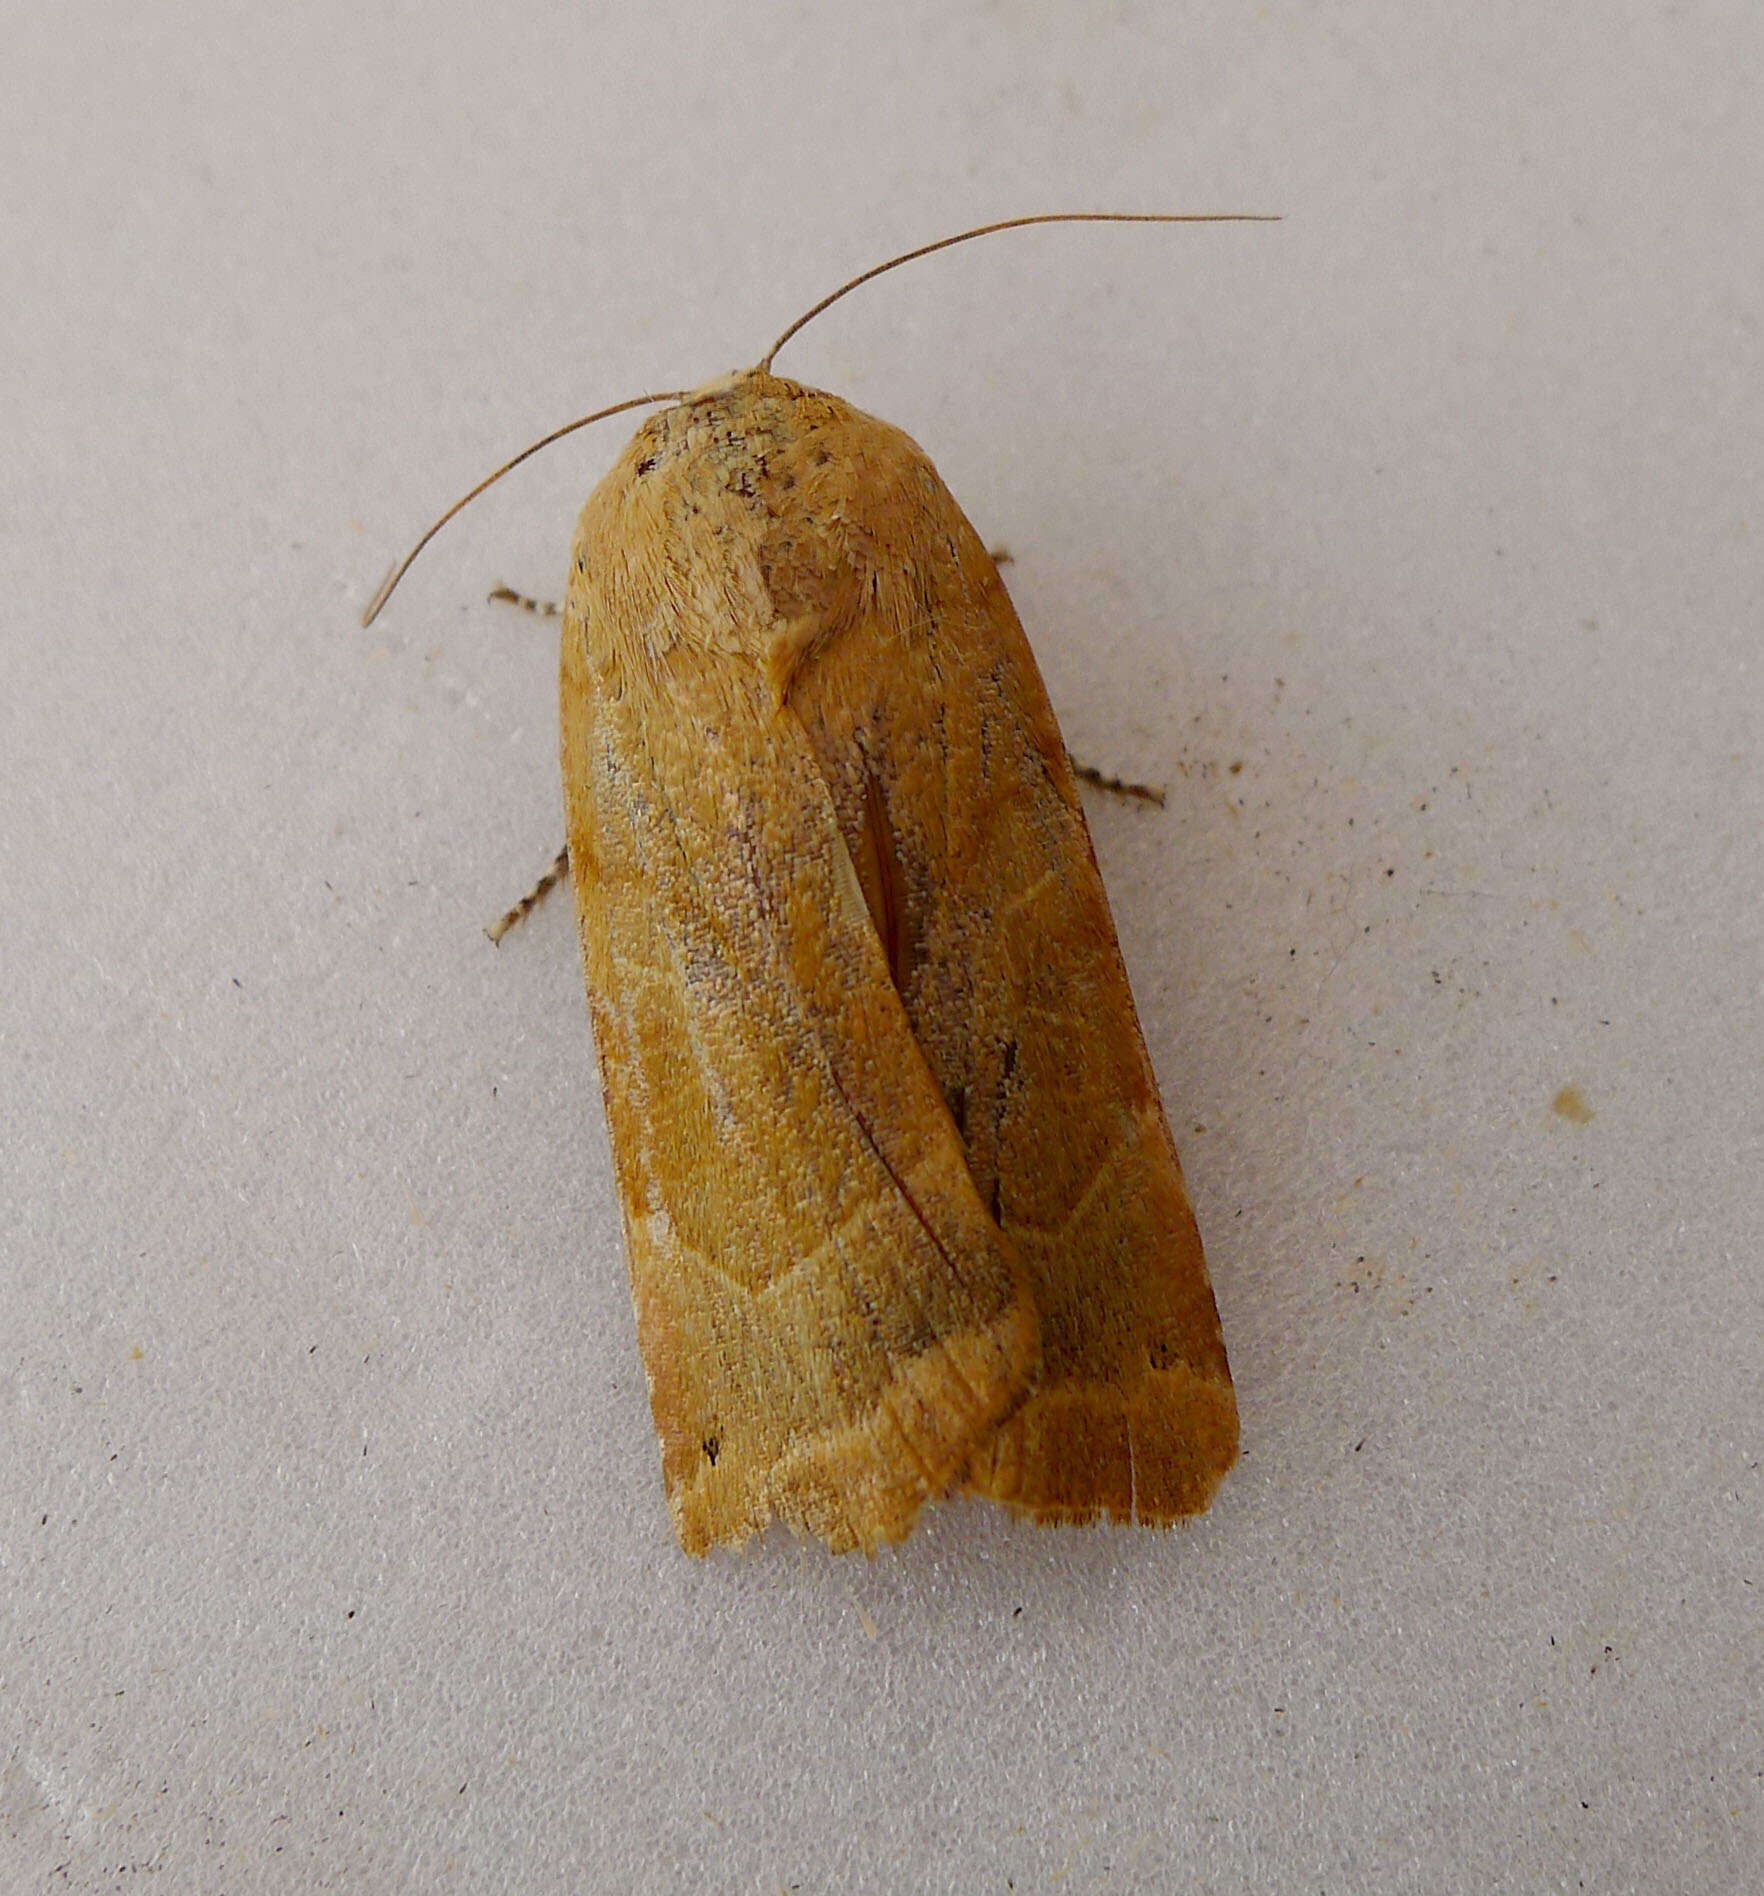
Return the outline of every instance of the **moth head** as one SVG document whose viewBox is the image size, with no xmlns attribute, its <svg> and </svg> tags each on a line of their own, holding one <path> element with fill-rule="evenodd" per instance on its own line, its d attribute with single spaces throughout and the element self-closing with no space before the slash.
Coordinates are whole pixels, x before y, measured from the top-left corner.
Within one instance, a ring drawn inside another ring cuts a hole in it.
<svg viewBox="0 0 1764 1896">
<path fill-rule="evenodd" d="M 902 253 L 853 277 L 797 318 L 751 370 L 735 372 L 693 391 L 676 391 L 638 396 L 598 410 L 549 433 L 498 468 L 452 506 L 427 530 L 408 555 L 389 572 L 362 615 L 363 627 L 370 625 L 417 556 L 451 519 L 482 492 L 540 450 L 588 425 L 619 413 L 663 402 L 691 405 L 726 395 L 747 380 L 769 379 L 773 362 L 780 350 L 810 322 L 849 293 L 885 273 L 927 255 L 1000 232 L 1044 224 L 1091 223 L 1163 223 L 1170 224 L 1280 221 L 1277 215 L 1236 213 L 1143 213 L 1079 212 L 1038 214 L 1003 220 L 976 227 Z"/>
</svg>

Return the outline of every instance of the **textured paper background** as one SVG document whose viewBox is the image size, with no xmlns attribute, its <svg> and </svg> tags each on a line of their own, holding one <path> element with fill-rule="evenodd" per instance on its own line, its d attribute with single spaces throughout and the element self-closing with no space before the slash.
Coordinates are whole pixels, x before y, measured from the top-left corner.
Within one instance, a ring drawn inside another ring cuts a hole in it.
<svg viewBox="0 0 1764 1896">
<path fill-rule="evenodd" d="M 1383 5 L 240 7 L 14 9 L 5 78 L 0 763 L 0 1888 L 82 1891 L 1738 1891 L 1764 1881 L 1764 1111 L 1764 673 L 1760 673 L 1764 24 L 1753 4 Z M 1172 789 L 1165 814 L 1094 803 L 1096 841 L 1209 1250 L 1243 1406 L 1247 1455 L 1208 1519 L 1178 1534 L 1039 1533 L 962 1504 L 871 1565 L 773 1539 L 744 1558 L 689 1564 L 670 1540 L 633 1337 L 586 1011 L 563 904 L 494 953 L 479 931 L 546 863 L 561 834 L 551 630 L 481 603 L 490 582 L 555 590 L 573 516 L 624 426 L 553 451 L 450 530 L 369 635 L 354 617 L 388 562 L 446 502 L 533 435 L 598 403 L 742 364 L 845 274 L 961 224 L 1040 208 L 1280 209 L 1275 230 L 1030 232 L 914 266 L 843 304 L 780 361 L 914 432 L 993 541 L 1079 753 Z"/>
</svg>

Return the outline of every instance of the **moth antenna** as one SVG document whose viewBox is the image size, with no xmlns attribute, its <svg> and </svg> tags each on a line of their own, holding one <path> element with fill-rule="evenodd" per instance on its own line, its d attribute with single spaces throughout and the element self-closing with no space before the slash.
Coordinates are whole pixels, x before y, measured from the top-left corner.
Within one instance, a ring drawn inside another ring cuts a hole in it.
<svg viewBox="0 0 1764 1896">
<path fill-rule="evenodd" d="M 1229 213 L 1166 214 L 1085 212 L 1036 214 L 985 224 L 919 247 L 865 270 L 819 301 L 785 330 L 758 364 L 757 372 L 769 372 L 776 354 L 810 322 L 850 292 L 890 270 L 933 253 L 995 233 L 1038 225 L 1087 222 L 1128 223 L 1205 223 L 1282 221 L 1279 214 Z"/>
<path fill-rule="evenodd" d="M 685 399 L 685 391 L 669 391 L 633 397 L 587 415 L 553 431 L 522 450 L 470 490 L 435 521 L 380 586 L 361 617 L 363 629 L 371 625 L 402 578 L 429 542 L 463 509 L 496 482 L 538 452 L 566 436 L 597 421 L 642 406 Z"/>
</svg>

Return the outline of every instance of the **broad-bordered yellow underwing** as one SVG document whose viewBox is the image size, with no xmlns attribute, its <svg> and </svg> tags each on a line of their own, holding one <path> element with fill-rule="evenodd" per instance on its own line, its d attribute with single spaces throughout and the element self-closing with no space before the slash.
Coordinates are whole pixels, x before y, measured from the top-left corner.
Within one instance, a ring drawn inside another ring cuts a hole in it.
<svg viewBox="0 0 1764 1896">
<path fill-rule="evenodd" d="M 856 277 L 794 324 L 756 366 L 690 391 L 645 396 L 573 422 L 506 465 L 601 416 L 661 401 L 585 504 L 576 532 L 562 623 L 562 743 L 570 875 L 625 1228 L 638 1330 L 674 1526 L 687 1551 L 743 1542 L 778 1519 L 840 1551 L 904 1537 L 928 1500 L 965 1488 L 1045 1522 L 1170 1521 L 1205 1508 L 1238 1452 L 1236 1403 L 1201 1242 L 1140 1029 L 1067 750 L 997 566 L 922 451 L 898 429 L 772 371 L 776 353 L 812 315 L 885 269 L 991 231 L 1044 222 L 1263 221 L 1091 213 L 1013 219 L 927 245 Z M 454 508 L 389 577 L 367 620 Z"/>
</svg>

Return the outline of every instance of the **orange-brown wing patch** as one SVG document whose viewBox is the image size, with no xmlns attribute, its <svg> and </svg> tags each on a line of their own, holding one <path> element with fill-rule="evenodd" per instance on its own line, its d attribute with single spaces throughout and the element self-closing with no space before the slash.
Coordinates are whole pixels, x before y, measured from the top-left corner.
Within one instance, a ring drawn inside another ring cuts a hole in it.
<svg viewBox="0 0 1764 1896">
<path fill-rule="evenodd" d="M 914 1039 L 818 768 L 800 728 L 744 654 L 689 643 L 672 571 L 595 508 L 585 513 L 563 636 L 564 751 L 570 842 L 584 960 L 627 1233 L 638 1325 L 673 1518 L 688 1550 L 744 1540 L 776 1516 L 840 1549 L 899 1538 L 926 1500 L 946 1490 L 1025 1392 L 1038 1350 L 1034 1309 L 1013 1251 L 981 1206 L 941 1094 Z M 600 637 L 607 614 L 633 636 Z"/>
<path fill-rule="evenodd" d="M 971 1461 L 969 1484 L 1042 1520 L 1134 1519 L 1160 1523 L 1204 1508 L 1238 1452 L 1235 1399 L 1201 1243 L 1137 1018 L 1067 755 L 1026 641 L 993 562 L 928 463 L 902 436 L 871 422 L 869 538 L 890 550 L 855 612 L 797 668 L 789 699 L 810 733 L 845 829 L 874 858 L 891 863 L 888 928 L 914 948 L 900 985 L 913 1031 L 961 1130 L 974 1187 L 1028 1269 L 1041 1321 L 1042 1369 L 1033 1393 Z"/>
</svg>

